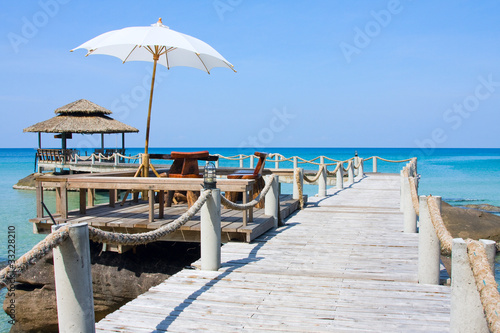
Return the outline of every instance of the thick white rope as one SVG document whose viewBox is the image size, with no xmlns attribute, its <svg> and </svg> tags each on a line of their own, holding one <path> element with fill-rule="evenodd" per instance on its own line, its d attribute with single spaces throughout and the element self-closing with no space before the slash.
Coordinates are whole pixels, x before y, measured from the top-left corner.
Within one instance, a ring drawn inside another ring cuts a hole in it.
<svg viewBox="0 0 500 333">
<path fill-rule="evenodd" d="M 267 180 L 265 186 L 256 198 L 249 202 L 245 204 L 238 204 L 233 202 L 229 200 L 224 196 L 221 196 L 221 203 L 225 206 L 231 209 L 238 210 L 245 210 L 253 207 L 257 205 L 260 201 L 264 199 L 265 196 L 269 190 L 273 181 L 275 177 L 274 175 L 266 176 Z"/>
</svg>

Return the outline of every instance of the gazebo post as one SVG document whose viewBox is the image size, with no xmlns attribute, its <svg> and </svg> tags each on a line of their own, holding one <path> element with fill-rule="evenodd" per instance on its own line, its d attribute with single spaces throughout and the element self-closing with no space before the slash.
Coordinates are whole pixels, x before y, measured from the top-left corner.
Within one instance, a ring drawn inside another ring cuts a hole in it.
<svg viewBox="0 0 500 333">
<path fill-rule="evenodd" d="M 41 132 L 38 132 L 38 149 L 41 149 Z"/>
<path fill-rule="evenodd" d="M 66 132 L 62 132 L 64 133 L 61 133 L 62 147 L 63 150 L 66 150 L 67 148 L 66 136 Z"/>
<path fill-rule="evenodd" d="M 126 133 L 122 132 L 122 148 L 124 154 L 125 152 L 125 134 Z"/>
<path fill-rule="evenodd" d="M 103 151 L 104 154 L 104 133 L 101 133 L 101 148 Z"/>
</svg>

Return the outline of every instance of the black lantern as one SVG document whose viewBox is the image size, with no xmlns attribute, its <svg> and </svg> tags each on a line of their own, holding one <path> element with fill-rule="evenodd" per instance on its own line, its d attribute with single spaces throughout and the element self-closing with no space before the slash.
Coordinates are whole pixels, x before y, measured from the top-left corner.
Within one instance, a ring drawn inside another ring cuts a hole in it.
<svg viewBox="0 0 500 333">
<path fill-rule="evenodd" d="M 214 163 L 210 161 L 207 161 L 207 162 L 204 169 L 204 188 L 207 189 L 215 189 L 216 187 L 216 168 Z"/>
</svg>

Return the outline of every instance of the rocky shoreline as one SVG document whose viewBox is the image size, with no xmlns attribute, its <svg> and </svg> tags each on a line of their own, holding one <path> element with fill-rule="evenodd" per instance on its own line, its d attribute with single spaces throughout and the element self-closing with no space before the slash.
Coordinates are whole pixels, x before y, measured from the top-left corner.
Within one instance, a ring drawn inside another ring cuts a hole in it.
<svg viewBox="0 0 500 333">
<path fill-rule="evenodd" d="M 143 293 L 153 286 L 157 285 L 186 266 L 200 258 L 200 249 L 198 243 L 185 243 L 159 242 L 136 247 L 135 251 L 129 251 L 123 254 L 108 252 L 102 252 L 102 244 L 91 243 L 91 255 L 95 316 L 97 321 Z M 12 326 L 10 332 L 14 333 L 21 332 L 37 333 L 58 332 L 56 300 L 54 280 L 53 261 L 52 255 L 50 254 L 30 268 L 18 278 L 15 295 L 16 313 L 16 324 Z M 3 306 L 5 312 L 10 302 L 10 298 L 6 297 Z"/>
</svg>

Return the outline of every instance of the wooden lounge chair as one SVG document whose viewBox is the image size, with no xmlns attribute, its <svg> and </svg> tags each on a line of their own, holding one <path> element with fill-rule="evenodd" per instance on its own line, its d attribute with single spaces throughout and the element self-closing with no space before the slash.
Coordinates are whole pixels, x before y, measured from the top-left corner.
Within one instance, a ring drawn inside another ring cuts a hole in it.
<svg viewBox="0 0 500 333">
<path fill-rule="evenodd" d="M 252 200 L 257 197 L 260 192 L 264 187 L 265 183 L 262 177 L 262 172 L 264 168 L 266 159 L 268 155 L 268 153 L 256 152 L 253 154 L 260 158 L 257 165 L 253 171 L 249 170 L 237 170 L 235 173 L 227 175 L 227 179 L 255 179 L 256 181 L 253 187 L 253 195 L 251 199 Z M 233 192 L 226 192 L 225 195 L 227 199 L 234 202 L 238 200 L 241 193 Z M 262 201 L 254 208 L 264 208 L 264 201 Z"/>
</svg>

